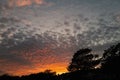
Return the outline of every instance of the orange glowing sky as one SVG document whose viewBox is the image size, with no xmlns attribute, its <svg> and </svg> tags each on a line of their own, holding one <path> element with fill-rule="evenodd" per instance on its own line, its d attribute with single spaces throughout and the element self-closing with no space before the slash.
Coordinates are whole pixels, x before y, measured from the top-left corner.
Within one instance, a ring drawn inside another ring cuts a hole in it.
<svg viewBox="0 0 120 80">
<path fill-rule="evenodd" d="M 45 70 L 49 70 L 48 69 L 56 72 L 56 74 L 61 74 L 67 72 L 67 69 L 64 67 L 67 67 L 68 63 L 67 65 L 65 62 L 61 63 L 63 62 L 59 63 L 47 64 L 42 67 L 38 67 L 42 65 L 40 64 L 34 64 L 37 65 L 33 67 L 35 68 L 30 68 L 26 66 L 22 67 L 24 66 L 20 66 L 21 68 L 18 67 L 18 69 L 14 71 L 14 69 L 7 72 L 10 73 L 8 74 L 19 76 L 23 75 L 27 75 L 35 73 L 44 72 Z M 17 66 L 16 65 L 16 67 L 17 67 Z M 13 66 L 13 68 L 14 68 L 14 67 Z"/>
<path fill-rule="evenodd" d="M 19 63 L 15 61 L 11 63 L 12 62 L 7 62 L 7 64 L 5 63 L 1 65 L 3 66 L 10 66 L 3 69 L 3 70 L 7 70 L 6 72 L 12 75 L 16 75 L 19 76 L 24 75 L 28 75 L 32 73 L 37 73 L 42 72 L 48 69 L 54 71 L 58 74 L 61 74 L 67 72 L 67 69 L 66 69 L 68 65 L 68 61 L 69 63 L 68 59 L 65 58 L 69 57 L 69 54 L 72 53 L 68 51 L 70 50 L 58 50 L 62 52 L 56 52 L 56 50 L 51 49 L 54 48 L 54 45 L 50 44 L 52 45 L 48 44 L 50 45 L 45 45 L 45 47 L 41 49 L 38 46 L 36 49 L 35 45 L 29 46 L 30 47 L 26 46 L 28 48 L 24 48 L 24 50 L 18 49 L 20 50 L 15 50 L 9 51 L 10 53 L 11 54 L 19 56 L 18 58 L 22 58 L 23 59 L 18 61 L 20 61 L 20 65 Z M 5 59 L 4 61 L 0 61 L 2 62 L 6 62 Z M 57 55 L 55 54 L 59 54 L 59 56 Z M 1 69 L 2 67 L 0 65 L 0 67 Z M 16 61 L 16 58 L 15 59 Z"/>
</svg>

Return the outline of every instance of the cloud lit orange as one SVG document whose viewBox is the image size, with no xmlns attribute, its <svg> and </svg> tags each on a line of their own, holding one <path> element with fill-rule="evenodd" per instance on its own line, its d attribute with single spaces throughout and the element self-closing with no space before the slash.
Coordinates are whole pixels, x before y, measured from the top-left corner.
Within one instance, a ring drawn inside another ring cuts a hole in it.
<svg viewBox="0 0 120 80">
<path fill-rule="evenodd" d="M 8 5 L 11 7 L 16 6 L 17 7 L 28 6 L 34 4 L 43 4 L 44 1 L 42 0 L 9 0 Z"/>
</svg>

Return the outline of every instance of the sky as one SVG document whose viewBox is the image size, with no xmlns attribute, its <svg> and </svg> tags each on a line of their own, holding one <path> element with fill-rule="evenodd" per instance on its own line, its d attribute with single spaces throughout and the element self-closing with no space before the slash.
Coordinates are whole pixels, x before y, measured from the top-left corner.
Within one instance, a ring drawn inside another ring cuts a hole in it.
<svg viewBox="0 0 120 80">
<path fill-rule="evenodd" d="M 88 47 L 93 49 L 93 53 L 98 54 L 101 56 L 104 49 L 105 49 L 112 44 L 116 43 L 120 41 L 120 0 L 0 0 L 0 75 L 4 74 L 17 75 L 21 76 L 22 75 L 28 75 L 33 73 L 37 73 L 43 71 L 47 69 L 50 69 L 57 72 L 58 74 L 62 73 L 67 72 L 67 67 L 74 53 L 79 49 Z"/>
</svg>

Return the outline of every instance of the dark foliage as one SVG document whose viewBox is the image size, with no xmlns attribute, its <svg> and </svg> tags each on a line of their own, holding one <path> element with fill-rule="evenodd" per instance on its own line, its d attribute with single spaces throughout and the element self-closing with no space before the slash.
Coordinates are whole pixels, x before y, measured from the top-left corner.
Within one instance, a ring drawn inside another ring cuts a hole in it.
<svg viewBox="0 0 120 80">
<path fill-rule="evenodd" d="M 95 58 L 99 56 L 95 55 L 94 55 L 90 53 L 92 50 L 87 48 L 83 49 L 81 49 L 74 54 L 71 62 L 69 66 L 68 67 L 68 71 L 72 71 L 81 70 L 85 70 L 94 69 L 96 65 L 98 65 L 100 62 L 100 60 L 95 60 Z"/>
<path fill-rule="evenodd" d="M 4 75 L 0 77 L 0 80 L 58 80 L 57 77 L 56 73 L 51 71 L 52 70 L 47 70 L 44 72 L 39 73 L 35 74 L 33 74 L 26 76 L 28 75 L 20 77 L 16 76 L 17 77 L 14 76 Z"/>
<path fill-rule="evenodd" d="M 107 73 L 109 70 L 109 73 L 120 73 L 119 69 L 120 67 L 120 43 L 116 44 L 118 45 L 114 45 L 109 48 L 106 50 L 104 52 L 102 60 L 102 69 L 104 69 Z"/>
</svg>

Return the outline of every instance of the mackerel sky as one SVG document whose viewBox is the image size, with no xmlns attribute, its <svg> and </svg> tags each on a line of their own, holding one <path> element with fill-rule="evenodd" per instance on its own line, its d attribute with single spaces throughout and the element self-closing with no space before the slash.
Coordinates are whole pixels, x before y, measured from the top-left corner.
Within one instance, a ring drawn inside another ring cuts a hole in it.
<svg viewBox="0 0 120 80">
<path fill-rule="evenodd" d="M 112 44 L 119 42 L 120 38 L 120 0 L 0 0 L 0 75 L 2 74 L 21 75 L 25 75 L 33 73 L 37 73 L 41 71 L 43 71 L 47 69 L 52 69 L 52 70 L 57 72 L 58 73 L 62 73 L 67 71 L 66 68 L 69 63 L 71 58 L 75 51 L 79 50 L 78 49 L 87 47 L 92 48 L 94 53 L 98 54 L 101 56 L 102 55 L 102 51 Z"/>
</svg>

